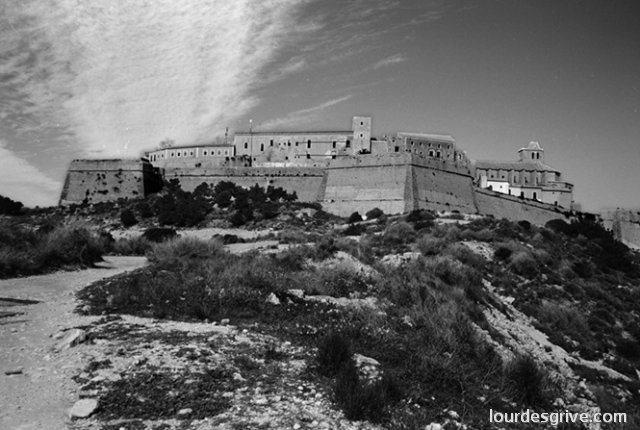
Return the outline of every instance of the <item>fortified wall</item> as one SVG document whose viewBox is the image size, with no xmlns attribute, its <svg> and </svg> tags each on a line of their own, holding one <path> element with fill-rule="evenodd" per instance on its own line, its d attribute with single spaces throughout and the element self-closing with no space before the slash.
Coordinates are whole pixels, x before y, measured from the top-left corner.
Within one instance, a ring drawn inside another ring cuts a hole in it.
<svg viewBox="0 0 640 430">
<path fill-rule="evenodd" d="M 346 217 L 354 212 L 365 213 L 376 206 L 388 214 L 402 213 L 418 209 L 442 210 L 484 214 L 515 220 L 525 219 L 537 224 L 543 224 L 551 219 L 564 217 L 563 209 L 525 196 L 518 197 L 478 188 L 474 182 L 475 166 L 457 146 L 451 135 L 400 132 L 395 136 L 379 140 L 371 137 L 371 118 L 355 116 L 350 131 L 249 132 L 237 133 L 231 144 L 207 144 L 163 147 L 150 152 L 141 160 L 75 160 L 71 163 L 59 204 L 112 201 L 121 198 L 139 198 L 156 191 L 161 180 L 177 179 L 184 190 L 192 191 L 203 182 L 213 186 L 222 181 L 230 181 L 247 188 L 254 185 L 279 187 L 296 194 L 301 202 L 320 202 L 326 211 Z"/>
<path fill-rule="evenodd" d="M 137 198 L 144 197 L 150 193 L 157 192 L 160 188 L 161 180 L 150 163 L 145 159 L 139 159 L 77 160 L 72 161 L 66 175 L 65 182 L 62 190 L 59 205 L 78 203 L 95 203 L 113 201 L 123 198 Z"/>
<path fill-rule="evenodd" d="M 640 249 L 640 210 L 622 209 L 610 209 L 602 212 L 601 216 L 605 227 L 613 232 L 615 238 L 621 241 L 627 245 L 636 249 Z"/>
</svg>

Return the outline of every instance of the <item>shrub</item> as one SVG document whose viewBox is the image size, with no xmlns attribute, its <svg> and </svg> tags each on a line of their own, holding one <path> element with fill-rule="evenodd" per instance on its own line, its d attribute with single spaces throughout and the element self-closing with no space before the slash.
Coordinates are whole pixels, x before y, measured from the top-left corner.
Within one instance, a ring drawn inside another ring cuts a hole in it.
<svg viewBox="0 0 640 430">
<path fill-rule="evenodd" d="M 138 221 L 135 216 L 132 210 L 130 209 L 126 209 L 121 212 L 120 218 L 122 223 L 124 227 L 130 227 L 138 223 Z"/>
<path fill-rule="evenodd" d="M 402 221 L 394 223 L 387 227 L 383 234 L 383 243 L 390 245 L 397 245 L 409 243 L 414 241 L 416 236 L 416 232 L 411 225 Z"/>
<path fill-rule="evenodd" d="M 551 388 L 551 381 L 545 369 L 537 364 L 535 360 L 529 355 L 519 355 L 508 364 L 505 371 L 505 375 L 511 396 L 518 402 L 522 403 L 528 406 L 536 406 L 543 407 L 548 404 Z"/>
<path fill-rule="evenodd" d="M 159 267 L 168 268 L 178 266 L 184 266 L 194 259 L 204 260 L 218 255 L 224 252 L 222 243 L 214 240 L 206 241 L 194 238 L 187 237 L 185 238 L 180 238 L 153 245 L 147 255 L 148 260 L 155 265 Z"/>
<path fill-rule="evenodd" d="M 317 360 L 320 373 L 327 376 L 332 376 L 336 375 L 343 365 L 351 360 L 352 355 L 350 342 L 347 338 L 340 334 L 332 331 L 321 339 L 318 344 Z"/>
<path fill-rule="evenodd" d="M 85 228 L 80 228 L 60 227 L 55 230 L 46 236 L 44 240 L 39 244 L 38 251 L 36 258 L 38 266 L 43 267 L 61 267 L 67 265 L 91 266 L 96 262 L 102 260 L 102 255 L 104 251 L 104 246 L 97 236 Z"/>
<path fill-rule="evenodd" d="M 447 242 L 445 239 L 437 238 L 429 235 L 425 235 L 417 240 L 416 245 L 418 249 L 423 255 L 428 256 L 432 256 L 441 253 L 447 244 Z"/>
<path fill-rule="evenodd" d="M 525 231 L 530 231 L 531 229 L 531 224 L 529 221 L 525 220 L 520 220 L 519 222 L 518 220 L 518 225 Z"/>
<path fill-rule="evenodd" d="M 485 266 L 487 262 L 485 258 L 473 251 L 468 247 L 461 243 L 450 244 L 445 250 L 445 253 L 453 257 L 468 266 L 470 266 L 476 269 L 481 269 Z"/>
<path fill-rule="evenodd" d="M 504 261 L 509 259 L 510 258 L 512 254 L 512 250 L 508 247 L 504 245 L 500 245 L 495 251 L 494 254 L 494 258 L 500 261 Z"/>
<path fill-rule="evenodd" d="M 112 246 L 113 252 L 118 255 L 144 255 L 151 249 L 152 243 L 147 240 L 141 236 L 129 238 L 121 238 L 114 242 Z"/>
<path fill-rule="evenodd" d="M 8 197 L 0 196 L 0 214 L 11 215 L 16 215 L 20 213 L 23 206 L 22 202 L 14 201 Z"/>
<path fill-rule="evenodd" d="M 521 251 L 514 255 L 510 263 L 510 267 L 518 274 L 527 278 L 531 278 L 535 277 L 538 273 L 538 267 L 536 262 L 532 256 L 526 251 Z"/>
<path fill-rule="evenodd" d="M 366 212 L 366 217 L 368 220 L 373 219 L 379 218 L 384 215 L 383 211 L 380 209 L 376 207 Z"/>
<path fill-rule="evenodd" d="M 366 225 L 362 224 L 351 224 L 342 232 L 346 236 L 359 236 L 366 232 L 368 230 L 367 229 Z"/>
<path fill-rule="evenodd" d="M 142 234 L 141 238 L 149 242 L 160 243 L 177 237 L 177 233 L 175 229 L 169 228 L 149 228 Z"/>
<path fill-rule="evenodd" d="M 389 407 L 399 399 L 400 395 L 398 387 L 390 378 L 386 376 L 380 381 L 373 382 L 368 384 L 360 380 L 356 367 L 352 360 L 350 360 L 342 366 L 336 378 L 334 393 L 338 403 L 348 419 L 355 420 L 361 420 L 365 419 L 375 423 L 379 423 L 385 418 L 389 411 Z"/>
<path fill-rule="evenodd" d="M 351 224 L 362 221 L 363 220 L 361 216 L 358 212 L 353 212 L 349 217 L 347 221 L 347 223 Z"/>
</svg>

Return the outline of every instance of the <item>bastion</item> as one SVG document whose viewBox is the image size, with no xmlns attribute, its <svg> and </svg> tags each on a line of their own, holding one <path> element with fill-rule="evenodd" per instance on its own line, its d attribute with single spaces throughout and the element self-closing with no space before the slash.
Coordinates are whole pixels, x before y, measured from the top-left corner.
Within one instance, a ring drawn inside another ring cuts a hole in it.
<svg viewBox="0 0 640 430">
<path fill-rule="evenodd" d="M 177 179 L 184 190 L 191 191 L 204 182 L 212 186 L 222 181 L 229 181 L 247 187 L 255 185 L 281 187 L 289 192 L 296 192 L 299 200 L 305 202 L 319 202 L 329 212 L 343 216 L 356 212 L 364 213 L 376 207 L 391 215 L 421 209 L 491 215 L 496 217 L 542 224 L 551 219 L 564 217 L 571 208 L 572 185 L 561 182 L 559 174 L 546 167 L 539 158 L 529 160 L 529 153 L 542 154 L 542 149 L 537 145 L 521 150 L 527 158 L 509 165 L 509 171 L 503 165 L 473 162 L 457 145 L 453 136 L 442 134 L 403 132 L 380 139 L 371 136 L 371 117 L 355 116 L 352 120 L 352 129 L 347 131 L 238 132 L 231 142 L 222 144 L 170 145 L 145 153 L 143 158 L 134 160 L 72 160 L 59 204 L 104 202 L 125 198 L 140 198 L 157 191 L 163 180 Z M 511 188 L 501 186 L 502 176 L 512 181 Z M 562 192 L 562 199 L 551 200 L 559 188 Z M 551 173 L 531 175 L 532 170 Z M 511 195 L 517 184 L 518 195 Z M 517 182 L 532 180 L 531 184 Z"/>
</svg>

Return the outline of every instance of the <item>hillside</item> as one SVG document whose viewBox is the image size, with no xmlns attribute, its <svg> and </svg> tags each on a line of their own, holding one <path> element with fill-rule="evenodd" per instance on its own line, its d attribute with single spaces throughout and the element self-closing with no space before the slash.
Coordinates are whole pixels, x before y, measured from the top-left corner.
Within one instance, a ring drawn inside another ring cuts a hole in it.
<svg viewBox="0 0 640 430">
<path fill-rule="evenodd" d="M 627 412 L 626 426 L 603 424 L 603 428 L 639 428 L 640 300 L 638 257 L 592 221 L 549 223 L 546 227 L 452 214 L 437 217 L 430 212 L 415 212 L 403 217 L 384 217 L 338 225 L 318 221 L 316 211 L 302 211 L 274 235 L 276 241 L 267 250 L 236 254 L 227 253 L 221 242 L 182 238 L 152 247 L 148 254 L 151 264 L 146 268 L 92 285 L 79 293 L 79 312 L 104 316 L 87 330 L 107 355 L 92 361 L 78 378 L 86 396 L 98 399 L 98 410 L 92 418 L 76 421 L 77 428 L 155 428 L 426 428 L 502 428 L 510 424 L 489 425 L 489 410 L 508 412 L 531 408 L 537 411 Z M 573 423 L 563 428 L 581 428 Z"/>
</svg>

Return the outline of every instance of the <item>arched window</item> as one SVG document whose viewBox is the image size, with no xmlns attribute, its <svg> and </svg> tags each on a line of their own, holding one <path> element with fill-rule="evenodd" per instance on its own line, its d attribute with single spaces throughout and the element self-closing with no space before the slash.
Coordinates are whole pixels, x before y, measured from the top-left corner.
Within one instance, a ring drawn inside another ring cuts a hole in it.
<svg viewBox="0 0 640 430">
<path fill-rule="evenodd" d="M 434 152 L 433 150 L 429 150 L 428 153 L 429 156 L 432 157 L 434 156 Z"/>
<path fill-rule="evenodd" d="M 261 144 L 260 147 L 260 151 L 264 151 L 264 144 Z"/>
<path fill-rule="evenodd" d="M 535 154 L 533 152 L 531 155 L 532 160 L 533 159 L 534 159 Z"/>
</svg>

